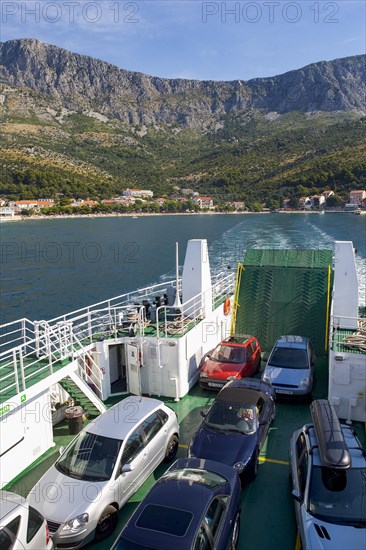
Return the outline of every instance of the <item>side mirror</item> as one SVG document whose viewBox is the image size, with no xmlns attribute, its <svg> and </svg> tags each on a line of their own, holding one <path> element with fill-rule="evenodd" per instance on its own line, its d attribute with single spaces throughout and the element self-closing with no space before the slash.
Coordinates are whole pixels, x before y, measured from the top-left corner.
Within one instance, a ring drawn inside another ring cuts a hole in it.
<svg viewBox="0 0 366 550">
<path fill-rule="evenodd" d="M 121 469 L 121 473 L 125 473 L 130 472 L 133 470 L 133 466 L 132 465 L 127 463 L 127 464 L 122 465 Z"/>
<path fill-rule="evenodd" d="M 294 489 L 292 492 L 292 495 L 295 500 L 299 502 L 301 502 L 301 495 L 299 490 L 298 489 Z"/>
<path fill-rule="evenodd" d="M 204 419 L 207 415 L 207 412 L 203 410 L 202 411 L 201 409 L 200 414 Z"/>
<path fill-rule="evenodd" d="M 62 445 L 59 449 L 59 454 L 62 455 L 65 450 L 65 447 L 63 446 Z"/>
</svg>

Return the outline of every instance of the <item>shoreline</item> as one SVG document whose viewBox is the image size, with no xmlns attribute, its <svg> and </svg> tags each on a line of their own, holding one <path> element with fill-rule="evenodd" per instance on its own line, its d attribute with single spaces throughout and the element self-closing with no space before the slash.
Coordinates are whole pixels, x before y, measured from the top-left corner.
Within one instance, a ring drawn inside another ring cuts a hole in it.
<svg viewBox="0 0 366 550">
<path fill-rule="evenodd" d="M 85 214 L 57 214 L 50 216 L 44 215 L 19 216 L 9 217 L 0 217 L 0 223 L 11 222 L 20 222 L 32 220 L 77 219 L 90 219 L 116 217 L 127 217 L 132 218 L 164 216 L 173 216 L 222 215 L 250 215 L 283 214 L 313 214 L 318 215 L 324 213 L 317 211 L 291 210 L 292 211 L 284 210 L 282 211 L 272 211 L 250 212 L 177 212 L 155 213 L 107 213 Z M 352 212 L 332 210 L 323 212 L 329 214 L 355 214 Z M 360 215 L 366 215 L 366 210 L 360 212 Z"/>
</svg>

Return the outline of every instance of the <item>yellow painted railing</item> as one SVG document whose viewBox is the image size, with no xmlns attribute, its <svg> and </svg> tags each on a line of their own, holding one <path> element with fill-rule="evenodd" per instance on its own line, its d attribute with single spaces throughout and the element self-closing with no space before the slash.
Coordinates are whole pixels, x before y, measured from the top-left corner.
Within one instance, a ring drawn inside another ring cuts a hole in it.
<svg viewBox="0 0 366 550">
<path fill-rule="evenodd" d="M 236 321 L 237 315 L 237 311 L 240 306 L 239 301 L 239 296 L 241 280 L 244 269 L 244 266 L 239 262 L 238 262 L 235 285 L 232 312 L 230 331 L 231 336 L 235 334 Z"/>
</svg>

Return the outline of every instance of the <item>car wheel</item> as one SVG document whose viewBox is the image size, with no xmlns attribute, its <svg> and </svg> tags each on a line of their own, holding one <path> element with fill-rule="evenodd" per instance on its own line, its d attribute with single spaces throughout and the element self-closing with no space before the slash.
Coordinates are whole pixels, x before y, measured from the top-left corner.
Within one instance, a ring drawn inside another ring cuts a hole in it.
<svg viewBox="0 0 366 550">
<path fill-rule="evenodd" d="M 95 539 L 98 541 L 103 540 L 112 534 L 115 529 L 117 525 L 118 519 L 118 510 L 114 506 L 110 505 L 105 508 L 105 509 L 102 513 L 98 521 L 96 529 Z"/>
<path fill-rule="evenodd" d="M 165 456 L 164 458 L 164 462 L 168 462 L 172 461 L 175 457 L 177 453 L 179 440 L 177 436 L 173 435 L 170 439 L 167 446 Z"/>
<path fill-rule="evenodd" d="M 239 537 L 240 529 L 240 512 L 238 512 L 237 516 L 236 516 L 233 528 L 231 539 L 231 543 L 230 550 L 236 550 Z"/>
</svg>

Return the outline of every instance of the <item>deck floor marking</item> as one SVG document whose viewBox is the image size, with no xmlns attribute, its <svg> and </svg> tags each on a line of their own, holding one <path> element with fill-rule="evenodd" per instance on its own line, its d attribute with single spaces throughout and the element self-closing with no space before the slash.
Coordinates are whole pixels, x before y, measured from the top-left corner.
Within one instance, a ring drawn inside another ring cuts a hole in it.
<svg viewBox="0 0 366 550">
<path fill-rule="evenodd" d="M 289 462 L 287 461 L 272 459 L 264 457 L 259 457 L 259 461 L 266 462 L 274 463 L 276 464 L 289 465 Z"/>
<path fill-rule="evenodd" d="M 299 534 L 299 532 L 297 532 L 295 546 L 295 550 L 301 550 L 301 542 Z"/>
<path fill-rule="evenodd" d="M 181 448 L 188 449 L 188 445 L 184 444 L 179 444 L 179 448 Z"/>
</svg>

